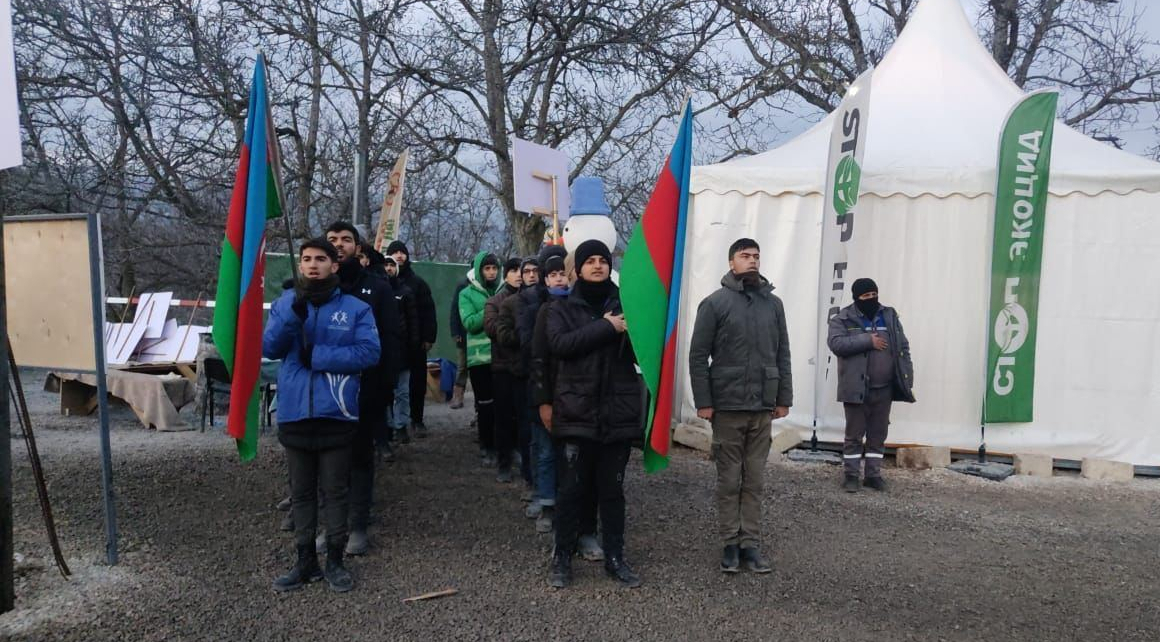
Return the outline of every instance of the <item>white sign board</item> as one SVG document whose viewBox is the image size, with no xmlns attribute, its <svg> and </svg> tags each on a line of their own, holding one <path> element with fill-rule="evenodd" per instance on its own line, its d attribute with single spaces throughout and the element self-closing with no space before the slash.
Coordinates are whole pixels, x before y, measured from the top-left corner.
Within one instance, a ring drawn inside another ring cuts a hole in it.
<svg viewBox="0 0 1160 642">
<path fill-rule="evenodd" d="M 20 140 L 19 117 L 17 96 L 13 37 L 10 0 L 0 0 L 0 170 L 22 164 L 22 152 Z"/>
<path fill-rule="evenodd" d="M 570 203 L 569 178 L 569 158 L 565 152 L 520 139 L 514 137 L 512 146 L 513 168 L 514 206 L 517 211 L 532 213 L 538 208 L 551 211 L 552 207 L 552 182 L 535 176 L 556 176 L 558 217 L 562 221 L 568 217 Z"/>
</svg>

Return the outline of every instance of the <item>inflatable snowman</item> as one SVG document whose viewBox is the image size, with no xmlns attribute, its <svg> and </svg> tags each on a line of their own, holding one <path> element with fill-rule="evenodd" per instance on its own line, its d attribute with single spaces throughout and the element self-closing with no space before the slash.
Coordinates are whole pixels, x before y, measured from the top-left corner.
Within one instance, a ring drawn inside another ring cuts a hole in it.
<svg viewBox="0 0 1160 642">
<path fill-rule="evenodd" d="M 564 244 L 569 254 L 574 253 L 577 247 L 586 240 L 594 239 L 602 241 L 614 254 L 618 237 L 615 227 L 610 217 L 611 210 L 605 199 L 602 180 L 596 177 L 582 176 L 575 179 L 571 186 L 570 215 L 564 225 L 562 235 Z M 613 271 L 613 281 L 618 283 L 618 273 Z"/>
</svg>

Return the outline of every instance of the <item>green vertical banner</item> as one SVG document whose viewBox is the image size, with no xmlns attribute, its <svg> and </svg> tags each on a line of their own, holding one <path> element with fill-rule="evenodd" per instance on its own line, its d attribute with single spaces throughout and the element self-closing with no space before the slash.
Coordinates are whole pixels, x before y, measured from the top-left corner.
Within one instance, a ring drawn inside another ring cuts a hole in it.
<svg viewBox="0 0 1160 642">
<path fill-rule="evenodd" d="M 1028 94 L 1013 108 L 1004 125 L 999 146 L 990 289 L 989 337 L 983 419 L 984 423 L 1020 423 L 1033 421 L 1033 407 L 1038 304 L 1053 133 L 1058 97 L 1056 92 L 1042 91 Z"/>
</svg>

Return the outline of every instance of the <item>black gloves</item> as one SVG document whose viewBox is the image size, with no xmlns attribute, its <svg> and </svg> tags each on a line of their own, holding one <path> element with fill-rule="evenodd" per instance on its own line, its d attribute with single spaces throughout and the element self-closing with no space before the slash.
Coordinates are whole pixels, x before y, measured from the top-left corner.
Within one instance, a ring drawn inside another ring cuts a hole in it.
<svg viewBox="0 0 1160 642">
<path fill-rule="evenodd" d="M 295 297 L 294 301 L 291 305 L 291 309 L 300 320 L 305 321 L 307 317 L 307 307 L 308 303 L 306 298 L 300 295 Z"/>
</svg>

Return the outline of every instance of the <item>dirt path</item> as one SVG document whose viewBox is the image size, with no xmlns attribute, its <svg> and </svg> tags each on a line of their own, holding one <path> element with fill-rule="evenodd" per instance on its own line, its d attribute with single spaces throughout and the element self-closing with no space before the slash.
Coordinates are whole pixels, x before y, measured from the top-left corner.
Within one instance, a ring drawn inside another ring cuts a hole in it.
<svg viewBox="0 0 1160 642">
<path fill-rule="evenodd" d="M 257 462 L 242 466 L 221 433 L 149 433 L 125 409 L 118 410 L 113 440 L 123 563 L 114 569 L 104 566 L 95 420 L 57 417 L 52 396 L 34 392 L 31 404 L 63 542 L 77 576 L 67 583 L 52 568 L 21 441 L 13 441 L 18 554 L 18 609 L 0 617 L 0 640 L 529 640 L 562 639 L 621 640 L 1156 640 L 1160 617 L 1160 481 L 1113 485 L 1068 478 L 1010 480 L 1002 484 L 943 473 L 887 472 L 894 485 L 888 495 L 839 493 L 836 468 L 785 463 L 771 465 L 765 507 L 766 540 L 776 570 L 769 576 L 719 574 L 711 504 L 713 466 L 697 452 L 679 451 L 668 472 L 645 478 L 637 452 L 629 466 L 628 557 L 646 581 L 637 591 L 620 590 L 594 565 L 578 562 L 575 587 L 557 593 L 546 587 L 546 563 L 551 543 L 523 518 L 518 487 L 501 487 L 481 468 L 468 426 L 468 410 L 430 409 L 431 439 L 413 442 L 379 480 L 379 524 L 372 532 L 375 549 L 350 563 L 357 582 L 355 592 L 337 596 L 318 583 L 291 595 L 274 595 L 269 582 L 291 563 L 290 536 L 279 531 L 275 502 L 286 492 L 282 452 L 271 435 L 264 438 Z M 404 605 L 401 598 L 447 587 L 459 588 L 459 596 Z"/>
</svg>

